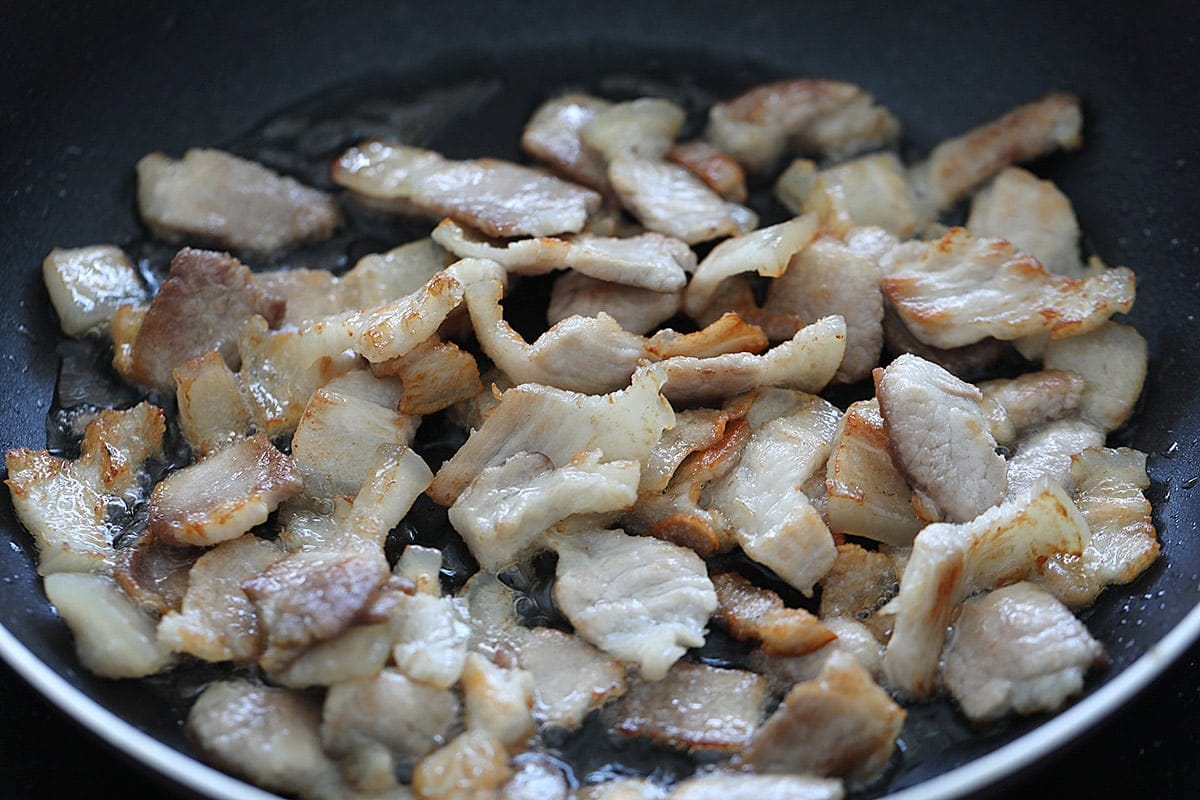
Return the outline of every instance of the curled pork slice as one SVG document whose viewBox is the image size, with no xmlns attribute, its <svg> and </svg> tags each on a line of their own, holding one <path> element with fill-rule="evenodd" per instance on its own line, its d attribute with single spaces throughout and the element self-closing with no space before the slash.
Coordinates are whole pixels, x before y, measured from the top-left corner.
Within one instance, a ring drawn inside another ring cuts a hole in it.
<svg viewBox="0 0 1200 800">
<path fill-rule="evenodd" d="M 769 312 L 793 314 L 802 319 L 813 320 L 835 314 L 842 315 L 846 325 L 846 350 L 835 378 L 837 382 L 852 383 L 865 379 L 879 362 L 883 344 L 883 297 L 879 287 L 880 272 L 877 260 L 832 237 L 822 236 L 793 256 L 785 272 L 769 283 L 763 309 Z"/>
<path fill-rule="evenodd" d="M 611 394 L 592 396 L 530 384 L 517 386 L 504 392 L 498 404 L 488 413 L 481 427 L 473 431 L 456 453 L 442 465 L 429 489 L 431 500 L 448 507 L 483 469 L 521 451 L 543 453 L 556 467 L 568 464 L 579 453 L 595 449 L 602 453 L 602 461 L 634 460 L 643 461 L 665 430 L 674 424 L 674 411 L 660 393 L 665 378 L 661 367 L 650 365 L 635 372 L 628 387 Z"/>
<path fill-rule="evenodd" d="M 657 358 L 668 358 L 676 356 L 688 356 L 698 358 L 708 358 L 735 352 L 760 353 L 768 348 L 770 342 L 761 328 L 742 319 L 735 312 L 722 315 L 716 320 L 698 331 L 684 334 L 669 328 L 657 331 L 649 340 L 649 347 Z"/>
<path fill-rule="evenodd" d="M 1031 583 L 1019 582 L 965 601 L 948 639 L 944 656 L 943 680 L 949 693 L 973 722 L 993 721 L 1014 712 L 1021 714 L 1057 711 L 1069 697 L 1081 691 L 1087 670 L 1108 660 L 1101 645 L 1090 634 L 1084 624 L 1054 596 Z"/>
<path fill-rule="evenodd" d="M 163 411 L 145 401 L 126 411 L 104 410 L 86 426 L 77 460 L 60 459 L 46 450 L 14 449 L 6 452 L 7 483 L 17 517 L 34 538 L 38 554 L 38 574 L 44 577 L 57 572 L 110 572 L 115 556 L 111 541 L 116 532 L 108 527 L 107 510 L 110 500 L 123 500 L 126 493 L 137 488 L 146 460 L 161 455 L 165 423 Z"/>
<path fill-rule="evenodd" d="M 836 553 L 832 534 L 802 488 L 814 475 L 823 473 L 840 413 L 836 407 L 817 396 L 806 396 L 800 408 L 793 413 L 764 423 L 753 432 L 735 469 L 711 488 L 712 505 L 723 513 L 732 527 L 734 538 L 751 559 L 771 569 L 782 579 L 806 595 L 811 595 L 814 585 L 833 563 Z"/>
<path fill-rule="evenodd" d="M 913 168 L 913 184 L 926 204 L 935 209 L 944 210 L 1008 166 L 1040 157 L 1058 149 L 1074 150 L 1082 145 L 1082 114 L 1078 97 L 1064 92 L 1053 92 L 1040 99 L 1017 107 L 1000 117 L 973 129 L 962 135 L 943 142 L 933 149 L 925 160 Z"/>
<path fill-rule="evenodd" d="M 156 485 L 150 497 L 148 530 L 151 534 L 172 542 L 206 546 L 237 537 L 265 521 L 281 502 L 298 494 L 304 486 L 291 458 L 279 451 L 265 434 L 257 434 L 227 447 L 202 460 L 173 472 Z"/>
<path fill-rule="evenodd" d="M 650 537 L 632 537 L 619 530 L 603 530 L 553 537 L 551 544 L 558 554 L 554 600 L 580 636 L 621 660 L 637 665 L 645 680 L 659 681 L 688 648 L 702 646 L 706 622 L 717 606 L 717 599 L 703 562 L 693 551 Z"/>
<path fill-rule="evenodd" d="M 681 240 L 656 233 L 647 233 L 625 238 L 599 236 L 583 233 L 568 237 L 544 237 L 523 239 L 505 243 L 490 241 L 450 220 L 444 220 L 432 232 L 433 239 L 460 258 L 485 258 L 497 262 L 509 273 L 521 275 L 537 275 L 564 269 L 569 269 L 599 280 L 661 292 L 673 292 L 684 288 L 687 274 L 696 268 L 696 256 L 689 246 Z"/>
<path fill-rule="evenodd" d="M 799 656 L 820 648 L 836 637 L 809 612 L 803 609 L 786 607 L 779 595 L 770 590 L 756 586 L 737 572 L 724 572 L 711 576 L 719 604 L 713 618 L 738 641 L 758 641 L 762 651 L 770 655 Z"/>
<path fill-rule="evenodd" d="M 789 149 L 837 158 L 879 147 L 892 141 L 899 135 L 900 124 L 890 112 L 875 104 L 872 96 L 857 85 L 832 80 L 798 78 L 756 86 L 732 99 L 711 106 L 705 137 L 754 172 L 767 172 Z"/>
<path fill-rule="evenodd" d="M 1082 279 L 1050 274 L 1036 259 L 1019 251 L 1005 240 L 978 238 L 961 228 L 953 228 L 936 242 L 911 242 L 900 245 L 885 255 L 881 263 L 885 276 L 881 284 L 885 295 L 911 333 L 923 342 L 940 348 L 953 348 L 977 342 L 989 336 L 1006 341 L 1046 333 L 1053 339 L 1081 335 L 1101 326 L 1112 314 L 1129 312 L 1135 298 L 1134 272 L 1118 266 Z"/>
<path fill-rule="evenodd" d="M 684 460 L 693 453 L 701 451 L 716 444 L 724 434 L 730 416 L 716 409 L 688 409 L 677 413 L 675 426 L 663 431 L 661 437 L 647 457 L 643 465 L 638 489 L 643 492 L 660 492 L 665 489 Z"/>
<path fill-rule="evenodd" d="M 402 414 L 419 417 L 432 414 L 474 397 L 483 390 L 478 365 L 472 354 L 450 341 L 443 341 L 435 333 L 403 356 L 371 365 L 371 372 L 378 377 L 396 377 L 403 388 L 396 409 Z"/>
<path fill-rule="evenodd" d="M 581 139 L 581 129 L 600 113 L 613 105 L 610 101 L 578 92 L 572 92 L 548 99 L 538 107 L 524 126 L 520 141 L 522 150 L 571 180 L 604 192 L 608 189 L 606 173 L 607 161 L 600 154 L 584 146 Z"/>
<path fill-rule="evenodd" d="M 930 697 L 936 689 L 937 670 L 947 625 L 954 608 L 970 594 L 1025 578 L 1041 561 L 1059 554 L 1081 554 L 1090 537 L 1087 523 L 1064 490 L 1058 484 L 1042 479 L 1025 494 L 980 514 L 976 519 L 962 524 L 934 523 L 924 528 L 915 538 L 912 553 L 901 575 L 900 593 L 892 603 L 895 613 L 895 626 L 884 657 L 884 668 L 890 688 L 918 697 Z"/>
<path fill-rule="evenodd" d="M 1084 385 L 1080 412 L 1108 432 L 1115 430 L 1129 420 L 1144 385 L 1148 362 L 1148 347 L 1145 338 L 1132 326 L 1109 321 L 1090 332 L 1079 336 L 1048 342 L 1042 356 L 1043 366 L 1048 369 L 1064 369 L 1083 375 Z"/>
<path fill-rule="evenodd" d="M 905 478 L 896 468 L 889 450 L 889 440 L 877 398 L 850 404 L 837 424 L 831 453 L 826 466 L 827 513 L 831 530 L 838 533 L 847 533 L 897 545 L 909 544 L 924 523 L 916 516 L 912 503 L 912 491 Z"/>
<path fill-rule="evenodd" d="M 570 731 L 579 728 L 589 713 L 624 693 L 628 686 L 626 667 L 581 637 L 550 628 L 539 627 L 521 631 L 518 637 L 518 657 L 521 667 L 534 676 L 534 717 L 540 725 L 564 728 Z"/>
<path fill-rule="evenodd" d="M 334 182 L 377 203 L 399 202 L 404 207 L 414 207 L 436 218 L 446 217 L 495 237 L 546 236 L 582 230 L 590 215 L 598 210 L 602 199 L 596 192 L 527 167 L 491 158 L 462 161 L 449 160 L 430 150 L 373 140 L 350 149 L 335 162 L 332 173 Z"/>
<path fill-rule="evenodd" d="M 684 166 L 725 199 L 735 203 L 745 203 L 748 195 L 744 171 L 734 158 L 706 141 L 698 139 L 676 144 L 664 154 L 667 160 Z"/>
<path fill-rule="evenodd" d="M 623 206 L 649 230 L 674 237 L 692 245 L 727 236 L 737 236 L 754 230 L 758 223 L 757 214 L 747 207 L 725 200 L 686 168 L 674 163 L 625 154 L 609 162 L 608 177 Z"/>
<path fill-rule="evenodd" d="M 242 438 L 251 428 L 253 414 L 236 375 L 216 350 L 203 355 L 192 358 L 175 368 L 176 396 L 181 431 L 197 457 L 202 458 Z"/>
<path fill-rule="evenodd" d="M 1150 504 L 1144 494 L 1150 483 L 1146 470 L 1146 454 L 1129 448 L 1111 449 L 1096 446 L 1072 456 L 1070 471 L 1073 499 L 1091 530 L 1091 538 L 1081 554 L 1059 554 L 1040 564 L 1030 579 L 1042 585 L 1068 606 L 1076 610 L 1087 606 L 1108 586 L 1129 583 L 1156 561 L 1160 550 Z"/>
<path fill-rule="evenodd" d="M 546 456 L 539 453 L 521 452 L 483 470 L 450 507 L 448 518 L 482 568 L 496 572 L 528 555 L 542 543 L 543 534 L 557 523 L 574 514 L 587 514 L 620 510 L 632 505 L 636 499 L 641 470 L 639 462 L 628 460 L 600 463 L 598 452 L 582 453 L 568 464 L 556 468 Z"/>
<path fill-rule="evenodd" d="M 680 311 L 683 291 L 661 292 L 596 279 L 574 271 L 568 271 L 557 278 L 552 288 L 547 311 L 547 323 L 553 325 L 571 316 L 597 316 L 602 312 L 612 317 L 624 330 L 637 334 L 645 334 L 670 319 Z"/>
<path fill-rule="evenodd" d="M 792 213 L 799 214 L 812 210 L 818 183 L 821 191 L 836 194 L 850 220 L 858 226 L 877 226 L 902 239 L 910 238 L 927 224 L 925 215 L 913 196 L 904 166 L 894 153 L 882 152 L 862 156 L 819 170 L 813 161 L 798 158 L 776 179 L 775 195 Z"/>
<path fill-rule="evenodd" d="M 146 298 L 146 291 L 129 257 L 119 248 L 108 244 L 70 249 L 53 248 L 43 261 L 42 268 L 43 280 L 63 331 L 67 336 L 78 337 L 90 330 L 105 326 L 120 305 L 142 305 Z"/>
<path fill-rule="evenodd" d="M 272 327 L 282 319 L 285 307 L 282 299 L 266 294 L 254 284 L 251 270 L 226 253 L 183 248 L 171 261 L 170 271 L 152 299 L 132 344 L 125 377 L 136 383 L 167 391 L 176 389 L 172 370 L 188 359 L 216 349 L 233 370 L 239 367 L 238 333 L 246 319 L 260 315 Z"/>
<path fill-rule="evenodd" d="M 329 237 L 342 220 L 336 204 L 327 194 L 272 171 L 261 165 L 217 149 L 189 149 L 180 161 L 152 152 L 137 163 L 137 198 L 140 215 L 157 237 L 170 242 L 192 242 L 268 255 L 285 248 Z"/>
<path fill-rule="evenodd" d="M 914 488 L 930 499 L 944 519 L 956 522 L 971 520 L 1003 499 L 1007 485 L 1004 459 L 996 451 L 996 445 L 980 405 L 982 396 L 977 388 L 957 378 L 944 369 L 917 356 L 903 354 L 886 367 L 875 371 L 876 392 L 880 411 L 888 434 L 889 448 L 896 466 Z"/>
<path fill-rule="evenodd" d="M 1023 374 L 1013 378 L 999 378 L 979 383 L 978 387 L 983 395 L 983 409 L 989 420 L 993 434 L 999 444 L 1009 445 L 1017 436 L 1048 423 L 1072 415 L 1079 409 L 1085 384 L 1084 378 L 1077 373 L 1065 370 L 1049 369 Z"/>
<path fill-rule="evenodd" d="M 446 745 L 422 759 L 413 769 L 412 778 L 413 789 L 421 800 L 456 800 L 460 798 L 491 798 L 512 776 L 508 753 L 502 743 L 486 731 L 475 729 L 459 734 Z"/>
<path fill-rule="evenodd" d="M 831 656 L 815 679 L 796 684 L 785 696 L 780 706 L 756 732 L 746 749 L 735 758 L 735 765 L 748 766 L 761 773 L 805 773 L 823 777 L 841 777 L 852 785 L 863 785 L 880 774 L 890 760 L 906 714 L 850 655 L 838 652 Z"/>
<path fill-rule="evenodd" d="M 468 730 L 477 729 L 486 731 L 502 744 L 510 754 L 517 754 L 524 750 L 534 732 L 535 723 L 532 711 L 534 700 L 534 679 L 530 673 L 522 669 L 501 667 L 479 653 L 467 653 L 460 683 L 464 697 L 466 726 Z"/>
<path fill-rule="evenodd" d="M 749 740 L 762 719 L 767 701 L 767 681 L 760 675 L 742 670 L 679 662 L 673 665 L 662 680 L 649 682 L 634 682 L 629 691 L 605 710 L 612 731 L 624 737 L 637 737 L 691 752 L 702 751 L 733 752 L 741 749 Z"/>
<path fill-rule="evenodd" d="M 1015 448 L 1007 462 L 1008 493 L 1010 497 L 1018 495 L 1039 479 L 1047 478 L 1065 487 L 1068 483 L 1072 456 L 1090 447 L 1103 446 L 1105 439 L 1104 431 L 1089 421 L 1074 417 L 1049 423 L 1027 434 L 1016 442 Z"/>
<path fill-rule="evenodd" d="M 701 775 L 695 775 L 678 783 L 669 796 L 670 800 L 770 800 L 786 798 L 790 800 L 841 800 L 846 794 L 841 780 L 803 775 L 762 775 L 739 773 L 708 772 Z"/>
</svg>

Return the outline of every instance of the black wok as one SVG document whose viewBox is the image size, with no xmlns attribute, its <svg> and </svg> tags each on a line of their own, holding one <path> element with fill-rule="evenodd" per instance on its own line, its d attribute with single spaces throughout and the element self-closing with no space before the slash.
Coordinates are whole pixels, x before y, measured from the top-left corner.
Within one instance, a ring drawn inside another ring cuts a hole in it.
<svg viewBox="0 0 1200 800">
<path fill-rule="evenodd" d="M 1191 488 L 1200 471 L 1200 349 L 1196 345 L 1200 300 L 1197 171 L 1200 167 L 1200 62 L 1195 55 L 1199 16 L 1192 4 L 970 3 L 759 2 L 745 7 L 713 3 L 358 3 L 351 5 L 293 2 L 180 4 L 114 1 L 101 4 L 46 3 L 7 8 L 0 29 L 0 260 L 9 289 L 0 300 L 3 447 L 42 446 L 56 375 L 55 328 L 37 266 L 51 247 L 133 241 L 142 235 L 133 207 L 131 166 L 146 152 L 231 143 L 273 114 L 312 95 L 368 82 L 408 90 L 444 75 L 495 77 L 523 92 L 504 125 L 527 113 L 538 91 L 607 74 L 703 75 L 736 89 L 760 78 L 806 74 L 841 78 L 865 85 L 905 121 L 907 145 L 917 152 L 1051 89 L 1074 90 L 1085 102 L 1085 149 L 1036 164 L 1073 199 L 1090 247 L 1110 263 L 1130 265 L 1139 275 L 1138 298 L 1130 319 L 1149 341 L 1152 367 L 1135 424 L 1118 439 L 1147 452 L 1163 559 L 1132 586 L 1108 591 L 1084 616 L 1113 659 L 1069 710 L 1049 722 L 1038 718 L 965 739 L 897 776 L 894 790 L 922 783 L 930 796 L 963 796 L 989 789 L 1018 793 L 1063 784 L 1105 795 L 1123 786 L 1109 776 L 1123 765 L 1143 773 L 1137 787 L 1151 794 L 1197 794 L 1197 770 L 1177 764 L 1198 749 L 1196 642 L 1200 629 L 1200 513 Z M 58 717 L 7 668 L 0 672 L 0 783 L 22 796 L 71 788 L 174 792 L 200 788 L 216 796 L 237 796 L 245 788 L 200 768 L 184 772 L 186 748 L 178 723 L 187 704 L 159 683 L 102 681 L 84 672 L 73 655 L 69 636 L 47 604 L 34 570 L 33 543 L 19 528 L 6 497 L 0 504 L 0 529 L 13 545 L 0 547 L 0 655 L 66 715 Z M 488 140 L 477 125 L 456 141 L 462 149 Z M 94 781 L 87 774 L 108 766 L 123 774 Z M 149 771 L 129 771 L 128 754 Z M 1154 693 L 1130 702 L 1155 681 Z"/>
</svg>

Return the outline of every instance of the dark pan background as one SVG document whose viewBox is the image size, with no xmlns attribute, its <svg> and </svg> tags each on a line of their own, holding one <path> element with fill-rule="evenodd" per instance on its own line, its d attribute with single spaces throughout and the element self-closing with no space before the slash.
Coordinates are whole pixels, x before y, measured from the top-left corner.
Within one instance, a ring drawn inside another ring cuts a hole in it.
<svg viewBox="0 0 1200 800">
<path fill-rule="evenodd" d="M 132 166 L 145 152 L 227 143 L 278 110 L 312 94 L 366 76 L 428 74 L 432 65 L 477 64 L 553 86 L 556 74 L 585 75 L 590 63 L 623 63 L 633 72 L 652 53 L 663 63 L 747 64 L 771 73 L 837 77 L 862 84 L 898 113 L 917 152 L 1054 88 L 1076 91 L 1085 99 L 1084 151 L 1041 161 L 1035 171 L 1056 180 L 1072 199 L 1090 247 L 1109 263 L 1129 265 L 1139 273 L 1139 296 L 1130 319 L 1150 342 L 1151 371 L 1137 423 L 1122 439 L 1150 454 L 1151 491 L 1166 557 L 1127 592 L 1109 592 L 1089 614 L 1089 624 L 1113 657 L 1113 666 L 1088 686 L 1092 692 L 1169 631 L 1200 599 L 1200 546 L 1196 542 L 1200 467 L 1200 349 L 1194 315 L 1200 314 L 1200 101 L 1199 12 L 1195 3 L 864 3 L 860 2 L 660 3 L 411 3 L 217 2 L 0 3 L 0 262 L 6 289 L 0 299 L 0 447 L 41 446 L 56 371 L 55 330 L 37 268 L 50 247 L 130 241 L 141 233 L 132 205 Z M 1200 749 L 1197 654 L 1195 646 L 1161 681 L 1074 749 L 1019 779 L 1012 796 L 1064 786 L 1101 796 L 1132 789 L 1154 797 L 1198 796 L 1200 785 L 1194 756 Z M 0 671 L 0 797 L 57 796 L 69 788 L 111 789 L 149 798 L 157 785 L 47 707 L 6 666 Z M 77 667 L 66 632 L 46 604 L 33 569 L 32 544 L 15 523 L 6 497 L 0 504 L 0 527 L 14 543 L 0 545 L 0 622 L 57 672 L 149 733 L 181 747 L 182 738 L 168 702 L 136 684 L 99 681 Z"/>
</svg>

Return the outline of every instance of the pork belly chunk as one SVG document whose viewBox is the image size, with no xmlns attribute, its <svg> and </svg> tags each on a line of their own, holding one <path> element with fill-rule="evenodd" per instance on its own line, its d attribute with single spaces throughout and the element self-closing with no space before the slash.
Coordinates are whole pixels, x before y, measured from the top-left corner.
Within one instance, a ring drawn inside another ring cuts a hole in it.
<svg viewBox="0 0 1200 800">
<path fill-rule="evenodd" d="M 557 278 L 552 288 L 547 313 L 547 323 L 553 325 L 571 316 L 584 316 L 595 317 L 602 313 L 609 314 L 624 330 L 637 334 L 645 334 L 673 317 L 681 308 L 682 292 L 660 292 L 596 279 L 574 271 L 568 271 Z"/>
<path fill-rule="evenodd" d="M 628 687 L 626 667 L 584 639 L 552 628 L 539 627 L 520 631 L 516 638 L 520 666 L 532 675 L 534 696 L 533 715 L 540 726 L 558 727 L 573 730 L 579 728 L 588 714 L 625 693 Z"/>
<path fill-rule="evenodd" d="M 490 158 L 462 161 L 449 160 L 430 150 L 373 140 L 350 149 L 335 162 L 332 173 L 334 182 L 377 204 L 399 203 L 402 208 L 414 207 L 435 218 L 450 217 L 462 225 L 475 228 L 492 237 L 548 236 L 582 230 L 590 215 L 600 209 L 601 197 L 596 192 L 524 166 Z"/>
<path fill-rule="evenodd" d="M 894 596 L 898 589 L 898 574 L 894 561 L 886 554 L 876 550 L 868 550 L 857 544 L 847 542 L 837 546 L 837 560 L 820 582 L 821 592 L 819 614 L 822 619 L 836 617 L 850 617 L 863 620 L 873 614 Z"/>
<path fill-rule="evenodd" d="M 1051 594 L 1029 582 L 1019 582 L 987 593 L 966 601 L 945 646 L 943 680 L 952 697 L 973 722 L 992 721 L 1012 713 L 1027 714 L 1057 711 L 1069 697 L 1081 691 L 1087 670 L 1107 660 L 1102 646 L 1090 634 L 1085 625 Z"/>
<path fill-rule="evenodd" d="M 931 697 L 936 689 L 938 663 L 947 626 L 954 608 L 970 594 L 1025 578 L 1041 561 L 1059 554 L 1081 554 L 1089 538 L 1088 525 L 1065 491 L 1057 484 L 1045 479 L 1034 484 L 1028 493 L 989 510 L 969 522 L 959 524 L 935 523 L 924 528 L 917 536 L 901 578 L 899 594 L 889 607 L 895 614 L 895 626 L 883 661 L 888 684 L 893 690 L 917 697 Z"/>
<path fill-rule="evenodd" d="M 737 572 L 726 572 L 711 576 L 718 599 L 718 607 L 713 618 L 739 641 L 758 641 L 763 652 L 773 655 L 799 656 L 820 648 L 836 637 L 810 613 L 803 609 L 786 607 L 780 597 L 773 591 L 756 586 Z"/>
<path fill-rule="evenodd" d="M 904 354 L 874 373 L 879 408 L 888 434 L 889 448 L 896 466 L 914 488 L 930 498 L 944 519 L 956 522 L 971 520 L 1003 499 L 1007 485 L 1004 458 L 996 453 L 996 444 L 980 406 L 982 396 L 977 388 L 957 378 L 939 366 L 916 356 Z"/>
<path fill-rule="evenodd" d="M 574 533 L 553 538 L 551 544 L 559 556 L 553 597 L 579 635 L 621 660 L 636 665 L 646 680 L 659 681 L 688 648 L 702 646 L 707 620 L 717 606 L 717 599 L 702 560 L 690 550 L 650 537 L 633 537 L 616 530 Z"/>
<path fill-rule="evenodd" d="M 580 136 L 582 128 L 600 113 L 613 105 L 610 101 L 579 92 L 572 92 L 548 99 L 538 107 L 523 128 L 520 143 L 525 152 L 569 179 L 603 192 L 608 190 L 606 173 L 607 161 L 601 154 L 584 146 Z"/>
<path fill-rule="evenodd" d="M 677 784 L 669 796 L 670 800 L 785 800 L 841 800 L 846 794 L 841 780 L 803 775 L 760 775 L 736 773 L 708 772 L 701 775 L 695 775 Z"/>
<path fill-rule="evenodd" d="M 686 119 L 686 113 L 680 106 L 664 98 L 652 97 L 640 97 L 632 100 L 616 103 L 600 111 L 580 128 L 580 138 L 584 147 L 598 154 L 608 162 L 621 155 L 630 154 L 650 159 L 661 159 L 673 144 Z"/>
<path fill-rule="evenodd" d="M 883 771 L 891 757 L 906 714 L 850 655 L 836 652 L 827 662 L 816 679 L 799 683 L 788 692 L 781 705 L 758 730 L 745 750 L 734 759 L 735 764 L 749 767 L 760 773 L 805 773 L 823 777 L 841 777 L 852 785 L 864 785 Z"/>
<path fill-rule="evenodd" d="M 43 279 L 63 332 L 69 336 L 78 337 L 94 329 L 106 327 L 110 318 L 121 305 L 142 305 L 146 298 L 146 290 L 133 264 L 120 248 L 108 244 L 70 249 L 53 248 L 43 261 Z"/>
<path fill-rule="evenodd" d="M 342 219 L 335 201 L 324 193 L 276 173 L 259 164 L 217 149 L 189 149 L 180 161 L 152 152 L 137 163 L 138 207 L 144 221 L 158 238 L 175 243 L 191 242 L 266 255 L 303 243 L 329 237 Z"/>
<path fill-rule="evenodd" d="M 456 800 L 460 798 L 490 798 L 513 776 L 508 754 L 502 743 L 483 730 L 469 730 L 454 738 L 450 743 L 421 760 L 413 770 L 412 785 L 417 796 L 423 800 Z"/>
<path fill-rule="evenodd" d="M 567 775 L 554 759 L 548 756 L 526 758 L 513 764 L 514 774 L 500 791 L 499 800 L 567 800 L 574 796 L 568 781 Z"/>
<path fill-rule="evenodd" d="M 1132 326 L 1110 320 L 1093 331 L 1076 337 L 1048 342 L 1042 355 L 1043 366 L 1048 369 L 1064 369 L 1083 375 L 1084 385 L 1081 400 L 1081 413 L 1107 431 L 1116 430 L 1130 418 L 1145 383 L 1148 361 L 1148 346 L 1143 336 Z"/>
</svg>

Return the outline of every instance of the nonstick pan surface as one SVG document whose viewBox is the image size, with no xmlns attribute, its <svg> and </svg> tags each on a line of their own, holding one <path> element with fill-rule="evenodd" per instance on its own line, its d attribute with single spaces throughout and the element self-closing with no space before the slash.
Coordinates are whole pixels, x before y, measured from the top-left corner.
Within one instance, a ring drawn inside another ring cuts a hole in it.
<svg viewBox="0 0 1200 800">
<path fill-rule="evenodd" d="M 1150 342 L 1150 374 L 1135 424 L 1117 439 L 1147 452 L 1163 559 L 1134 585 L 1108 591 L 1085 617 L 1113 661 L 1069 710 L 1047 723 L 1039 718 L 965 740 L 896 777 L 894 791 L 920 785 L 931 796 L 961 796 L 999 783 L 1081 736 L 1161 674 L 1197 638 L 1200 560 L 1194 482 L 1200 472 L 1200 349 L 1196 345 L 1200 296 L 1197 177 L 1200 166 L 1200 72 L 1195 55 L 1198 13 L 1187 4 L 1126 5 L 1012 3 L 756 3 L 742 8 L 717 3 L 378 3 L 271 2 L 182 6 L 164 3 L 30 4 L 8 9 L 0 34 L 0 260 L 8 289 L 0 300 L 3 447 L 42 446 L 57 368 L 56 331 L 37 267 L 50 247 L 138 241 L 143 234 L 133 208 L 132 165 L 146 152 L 235 143 L 287 108 L 368 89 L 404 91 L 470 77 L 497 82 L 508 105 L 489 106 L 508 129 L 530 111 L 539 91 L 607 76 L 698 76 L 732 91 L 762 78 L 807 75 L 845 79 L 867 87 L 906 123 L 905 145 L 914 153 L 1052 89 L 1075 91 L 1085 100 L 1085 149 L 1044 160 L 1033 167 L 1071 196 L 1090 247 L 1109 263 L 1131 266 L 1139 275 L 1138 300 L 1129 318 Z M 66 630 L 47 605 L 34 570 L 32 542 L 18 527 L 6 497 L 0 505 L 0 526 L 13 545 L 0 548 L 0 654 L 54 704 L 177 785 L 231 798 L 247 790 L 202 769 L 178 775 L 185 747 L 178 723 L 187 704 L 161 684 L 96 680 L 78 666 Z M 447 148 L 464 157 L 501 147 L 482 120 L 447 134 Z M 1195 735 L 1196 725 L 1166 713 L 1162 725 L 1187 724 L 1184 735 Z"/>
</svg>

